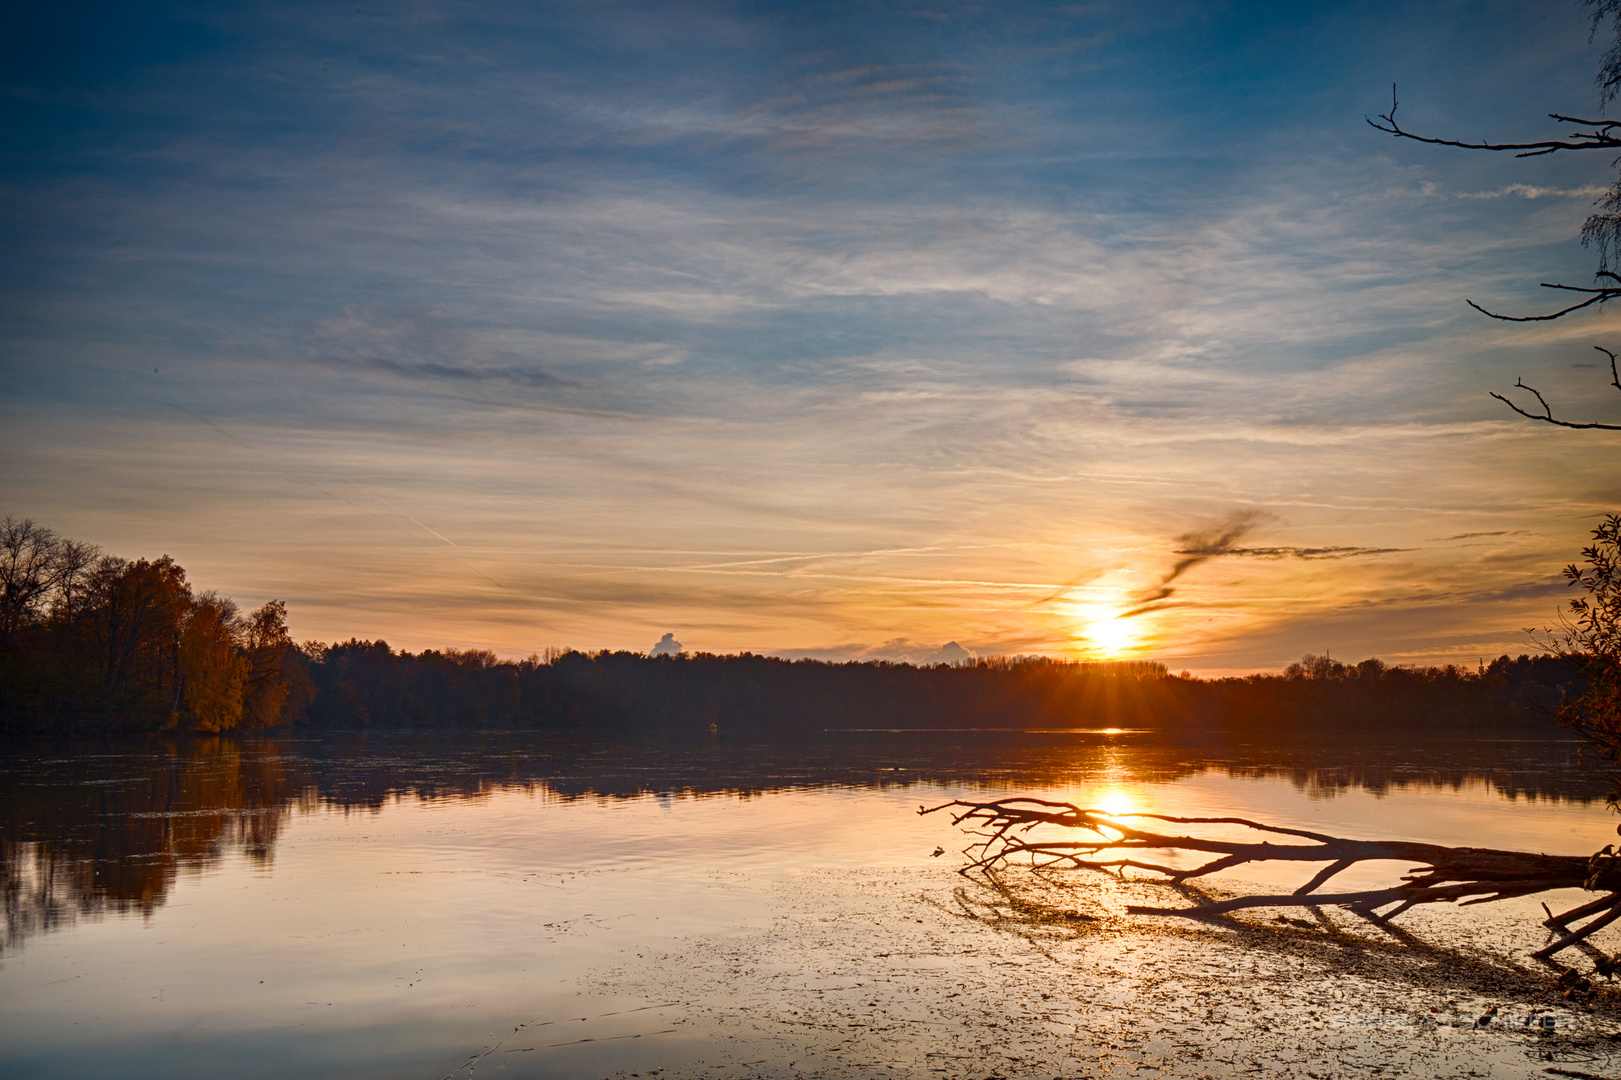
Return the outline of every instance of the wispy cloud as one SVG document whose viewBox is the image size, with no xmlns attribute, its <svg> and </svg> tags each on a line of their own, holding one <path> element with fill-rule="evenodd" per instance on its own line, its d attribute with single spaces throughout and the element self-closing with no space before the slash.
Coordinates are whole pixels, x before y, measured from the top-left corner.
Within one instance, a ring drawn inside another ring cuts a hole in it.
<svg viewBox="0 0 1621 1080">
<path fill-rule="evenodd" d="M 1458 192 L 1455 197 L 1463 199 L 1491 200 L 1507 197 L 1518 197 L 1526 199 L 1565 198 L 1598 199 L 1608 193 L 1608 189 L 1598 185 L 1587 185 L 1571 188 L 1548 187 L 1519 183 L 1515 183 L 1496 190 L 1475 192 Z"/>
</svg>

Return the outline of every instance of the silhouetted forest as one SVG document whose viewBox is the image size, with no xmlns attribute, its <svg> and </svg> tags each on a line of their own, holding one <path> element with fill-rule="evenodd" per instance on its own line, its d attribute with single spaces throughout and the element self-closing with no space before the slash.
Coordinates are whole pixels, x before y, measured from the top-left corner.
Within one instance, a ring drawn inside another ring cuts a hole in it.
<svg viewBox="0 0 1621 1080">
<path fill-rule="evenodd" d="M 294 722 L 318 729 L 536 727 L 583 732 L 685 731 L 792 732 L 869 728 L 1284 727 L 1302 724 L 1325 730 L 1414 725 L 1452 729 L 1526 723 L 1553 732 L 1543 710 L 1577 687 L 1580 673 L 1554 658 L 1500 658 L 1484 669 L 1387 667 L 1374 659 L 1352 667 L 1312 656 L 1281 674 L 1204 681 L 1171 675 L 1157 662 L 1093 663 L 1019 658 L 927 667 L 885 662 L 837 663 L 743 655 L 646 656 L 623 652 L 567 653 L 509 663 L 479 652 L 395 652 L 382 642 L 349 642 L 302 651 L 314 695 Z"/>
<path fill-rule="evenodd" d="M 275 727 L 314 730 L 523 728 L 574 734 L 729 732 L 780 733 L 848 729 L 1144 727 L 1353 733 L 1384 729 L 1460 730 L 1526 725 L 1553 734 L 1549 710 L 1584 687 L 1576 664 L 1555 657 L 1504 656 L 1478 669 L 1392 667 L 1372 659 L 1353 666 L 1310 655 L 1281 674 L 1207 680 L 1176 676 L 1154 662 L 1071 662 L 1037 658 L 1001 658 L 929 667 L 879 661 L 838 663 L 742 655 L 647 656 L 635 653 L 558 651 L 511 662 L 484 651 L 395 651 L 382 641 L 294 644 L 287 633 L 285 605 L 275 600 L 244 616 L 229 598 L 194 590 L 172 559 L 128 561 L 58 537 L 31 521 L 0 522 L 0 726 L 13 733 L 86 735 L 162 731 L 220 732 Z"/>
</svg>

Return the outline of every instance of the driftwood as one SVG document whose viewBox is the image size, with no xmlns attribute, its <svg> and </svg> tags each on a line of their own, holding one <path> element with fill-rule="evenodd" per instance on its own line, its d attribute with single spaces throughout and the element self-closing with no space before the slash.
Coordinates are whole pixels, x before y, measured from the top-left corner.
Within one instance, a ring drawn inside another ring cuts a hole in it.
<svg viewBox="0 0 1621 1080">
<path fill-rule="evenodd" d="M 1299 888 L 1288 894 L 1247 896 L 1177 908 L 1132 905 L 1128 913 L 1204 918 L 1253 907 L 1342 907 L 1381 925 L 1418 904 L 1444 902 L 1471 905 L 1561 889 L 1580 888 L 1605 894 L 1557 916 L 1550 911 L 1544 924 L 1559 937 L 1532 955 L 1545 960 L 1621 918 L 1621 856 L 1610 847 L 1589 858 L 1395 841 L 1354 840 L 1231 817 L 1178 817 L 1154 814 L 1115 814 L 1042 799 L 1023 797 L 983 802 L 959 800 L 919 810 L 920 815 L 949 810 L 953 822 L 982 838 L 964 850 L 971 861 L 960 871 L 989 870 L 1026 855 L 1037 868 L 1079 868 L 1124 874 L 1129 867 L 1155 874 L 1171 886 L 1250 863 L 1289 862 L 1326 864 Z M 1396 885 L 1378 889 L 1338 893 L 1318 891 L 1335 876 L 1358 863 L 1391 859 L 1414 866 Z M 1180 826 L 1233 826 L 1263 835 L 1260 840 L 1232 840 L 1161 830 L 1159 823 Z M 1153 861 L 1178 851 L 1214 856 L 1196 867 L 1180 868 Z M 1030 835 L 1040 827 L 1081 830 L 1092 835 L 1079 840 Z M 1274 843 L 1269 837 L 1288 838 L 1291 842 Z"/>
</svg>

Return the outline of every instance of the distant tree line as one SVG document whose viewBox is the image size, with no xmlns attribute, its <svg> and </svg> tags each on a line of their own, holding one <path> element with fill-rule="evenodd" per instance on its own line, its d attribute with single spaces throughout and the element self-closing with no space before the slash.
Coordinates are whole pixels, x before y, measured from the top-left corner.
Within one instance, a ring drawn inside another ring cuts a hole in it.
<svg viewBox="0 0 1621 1080">
<path fill-rule="evenodd" d="M 1391 667 L 1373 659 L 1353 666 L 1311 655 L 1282 674 L 1208 680 L 1173 675 L 1156 662 L 1073 662 L 1040 658 L 988 659 L 927 667 L 880 661 L 834 663 L 743 654 L 650 657 L 630 652 L 561 652 L 504 662 L 485 652 L 394 652 L 383 642 L 353 641 L 304 649 L 316 695 L 298 722 L 316 729 L 538 727 L 581 732 L 726 732 L 730 734 L 804 734 L 838 729 L 1176 727 L 1271 730 L 1303 725 L 1317 732 L 1374 728 L 1443 729 L 1529 723 L 1550 731 L 1552 710 L 1582 687 L 1580 669 L 1555 657 L 1502 657 L 1479 669 Z"/>
<path fill-rule="evenodd" d="M 1581 663 L 1569 656 L 1500 657 L 1488 666 L 1407 668 L 1370 660 L 1352 665 L 1310 655 L 1281 674 L 1208 680 L 1174 676 L 1156 662 L 1071 662 L 1037 658 L 989 659 L 923 668 L 901 663 L 794 661 L 752 654 L 659 656 L 557 650 L 514 662 L 481 650 L 396 651 L 383 641 L 293 644 L 286 629 L 286 606 L 275 600 L 244 616 L 229 598 L 194 590 L 170 558 L 130 562 L 60 537 L 29 520 L 0 522 L 0 727 L 18 733 L 217 732 L 275 727 L 329 730 L 532 728 L 573 734 L 650 733 L 806 734 L 831 729 L 1178 727 L 1354 734 L 1373 729 L 1440 730 L 1532 723 L 1548 729 L 1561 704 L 1586 692 Z"/>
</svg>

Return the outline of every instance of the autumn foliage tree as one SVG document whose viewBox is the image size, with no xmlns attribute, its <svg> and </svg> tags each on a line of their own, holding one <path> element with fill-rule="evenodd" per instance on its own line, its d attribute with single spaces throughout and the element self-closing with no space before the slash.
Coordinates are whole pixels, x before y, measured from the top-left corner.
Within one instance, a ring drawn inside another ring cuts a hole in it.
<svg viewBox="0 0 1621 1080">
<path fill-rule="evenodd" d="M 262 728 L 275 726 L 287 718 L 305 713 L 316 692 L 304 655 L 295 645 L 287 629 L 285 602 L 273 600 L 241 619 L 240 641 L 246 665 L 241 728 Z"/>
<path fill-rule="evenodd" d="M 242 717 L 244 688 L 249 665 L 239 646 L 239 618 L 235 603 L 210 592 L 194 600 L 185 615 L 180 628 L 175 703 L 175 720 L 197 731 L 216 732 L 234 729 Z"/>
<path fill-rule="evenodd" d="M 181 629 L 192 598 L 182 569 L 166 556 L 153 562 L 143 559 L 131 562 L 112 556 L 102 556 L 88 574 L 86 594 L 76 619 L 68 624 L 48 622 L 40 629 L 88 653 L 80 672 L 84 688 L 93 695 L 106 723 L 126 713 L 173 714 L 178 710 L 182 676 L 180 668 Z"/>
<path fill-rule="evenodd" d="M 31 520 L 0 520 L 0 726 L 30 730 L 129 729 L 216 732 L 281 724 L 299 672 L 290 667 L 285 605 L 276 600 L 243 617 L 233 601 L 214 592 L 194 593 L 183 568 L 168 556 L 130 561 L 63 538 Z"/>
</svg>

